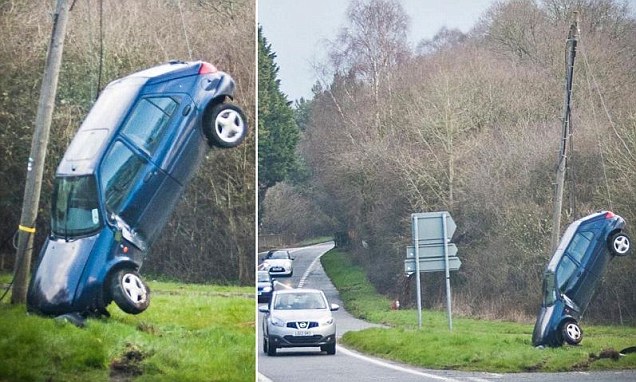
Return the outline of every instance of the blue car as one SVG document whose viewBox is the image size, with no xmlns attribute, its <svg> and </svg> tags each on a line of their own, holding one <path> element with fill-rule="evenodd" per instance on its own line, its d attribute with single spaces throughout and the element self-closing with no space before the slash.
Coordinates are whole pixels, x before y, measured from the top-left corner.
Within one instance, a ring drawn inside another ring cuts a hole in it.
<svg viewBox="0 0 636 382">
<path fill-rule="evenodd" d="M 565 232 L 557 248 L 544 273 L 543 286 L 543 299 L 532 336 L 533 346 L 546 346 L 555 347 L 562 346 L 564 342 L 574 345 L 581 343 L 583 334 L 579 322 L 592 297 L 597 285 L 604 274 L 608 262 L 615 257 L 628 255 L 631 249 L 629 236 L 624 232 L 625 220 L 619 216 L 607 211 L 603 211 L 582 218 L 572 223 Z"/>
<path fill-rule="evenodd" d="M 196 171 L 210 146 L 225 148 L 235 147 L 245 139 L 248 129 L 245 115 L 238 106 L 225 102 L 233 98 L 235 83 L 230 76 L 206 62 L 172 62 L 126 76 L 111 83 L 102 92 L 73 139 L 57 169 L 52 197 L 51 232 L 41 251 L 29 285 L 27 307 L 31 311 L 46 315 L 77 313 L 84 315 L 108 315 L 106 308 L 112 300 L 125 312 L 137 315 L 148 307 L 150 299 L 149 290 L 138 273 L 146 254 L 170 216 L 184 189 Z"/>
</svg>

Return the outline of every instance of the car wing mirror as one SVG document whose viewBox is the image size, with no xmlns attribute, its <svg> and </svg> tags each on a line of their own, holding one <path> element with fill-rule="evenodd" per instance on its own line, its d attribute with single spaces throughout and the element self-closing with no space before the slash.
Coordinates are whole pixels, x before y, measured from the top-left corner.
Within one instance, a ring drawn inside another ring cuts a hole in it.
<svg viewBox="0 0 636 382">
<path fill-rule="evenodd" d="M 339 310 L 340 306 L 337 304 L 330 304 L 330 309 L 331 311 L 335 311 Z"/>
<path fill-rule="evenodd" d="M 266 305 L 262 306 L 259 306 L 258 311 L 259 309 L 259 312 L 265 313 L 269 313 L 269 307 Z"/>
</svg>

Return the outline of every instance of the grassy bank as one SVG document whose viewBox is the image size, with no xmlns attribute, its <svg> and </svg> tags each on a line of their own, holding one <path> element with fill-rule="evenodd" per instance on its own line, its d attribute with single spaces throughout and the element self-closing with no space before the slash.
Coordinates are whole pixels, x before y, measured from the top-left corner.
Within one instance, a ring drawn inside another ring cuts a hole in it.
<svg viewBox="0 0 636 382">
<path fill-rule="evenodd" d="M 636 353 L 614 359 L 606 357 L 617 354 L 608 350 L 618 350 L 636 345 L 636 328 L 621 326 L 590 326 L 583 322 L 584 338 L 580 346 L 566 346 L 554 349 L 535 349 L 531 344 L 532 324 L 472 319 L 467 317 L 453 317 L 453 332 L 449 331 L 445 312 L 424 310 L 422 314 L 423 320 L 422 330 L 417 330 L 417 313 L 415 309 L 390 310 L 390 300 L 378 294 L 367 280 L 363 270 L 351 264 L 346 254 L 340 251 L 333 250 L 322 257 L 322 264 L 331 279 L 338 289 L 346 309 L 354 315 L 369 321 L 389 325 L 389 329 L 376 328 L 344 334 L 341 342 L 345 345 L 371 355 L 427 368 L 499 372 L 599 370 L 636 368 Z"/>
<path fill-rule="evenodd" d="M 0 381 L 107 381 L 111 380 L 158 381 L 253 381 L 255 373 L 255 332 L 253 287 L 219 287 L 207 285 L 187 285 L 174 283 L 150 282 L 151 304 L 148 310 L 137 316 L 125 314 L 112 303 L 108 308 L 113 317 L 101 319 L 89 319 L 85 328 L 80 329 L 70 324 L 32 315 L 27 315 L 23 306 L 12 306 L 7 303 L 9 296 L 0 304 Z"/>
</svg>

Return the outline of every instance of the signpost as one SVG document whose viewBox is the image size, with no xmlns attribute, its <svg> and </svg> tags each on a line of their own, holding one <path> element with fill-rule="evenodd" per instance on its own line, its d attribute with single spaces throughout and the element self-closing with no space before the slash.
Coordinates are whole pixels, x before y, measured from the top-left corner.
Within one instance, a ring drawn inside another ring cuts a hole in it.
<svg viewBox="0 0 636 382">
<path fill-rule="evenodd" d="M 450 330 L 452 331 L 451 296 L 450 285 L 450 271 L 459 270 L 462 261 L 456 256 L 458 247 L 450 241 L 456 229 L 456 225 L 450 214 L 446 210 L 441 212 L 415 213 L 411 215 L 412 223 L 413 246 L 407 246 L 407 257 L 405 261 L 405 271 L 409 276 L 413 271 L 416 275 L 417 293 L 418 327 L 422 327 L 421 306 L 421 291 L 420 272 L 432 272 L 445 271 L 446 285 L 447 309 Z"/>
</svg>

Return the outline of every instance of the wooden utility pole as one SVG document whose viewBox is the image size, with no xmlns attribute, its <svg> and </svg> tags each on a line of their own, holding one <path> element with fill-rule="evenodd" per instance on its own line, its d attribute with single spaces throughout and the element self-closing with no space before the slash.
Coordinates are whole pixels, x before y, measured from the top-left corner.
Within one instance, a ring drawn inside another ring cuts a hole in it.
<svg viewBox="0 0 636 382">
<path fill-rule="evenodd" d="M 57 0 L 56 9 L 53 19 L 53 28 L 48 50 L 35 123 L 35 127 L 28 164 L 23 204 L 19 228 L 18 246 L 14 268 L 14 277 L 11 302 L 15 304 L 26 302 L 26 297 L 35 230 L 35 226 L 40 197 L 42 180 L 56 93 L 57 89 L 58 77 L 62 59 L 63 46 L 69 11 L 67 0 Z"/>
<path fill-rule="evenodd" d="M 568 156 L 569 142 L 571 134 L 570 122 L 571 106 L 572 81 L 573 77 L 574 61 L 576 53 L 576 47 L 578 40 L 578 12 L 574 12 L 574 20 L 570 27 L 567 42 L 567 61 L 563 115 L 562 126 L 562 133 L 556 181 L 556 186 L 553 216 L 551 247 L 553 253 L 558 246 L 560 234 L 560 226 L 566 168 Z"/>
</svg>

